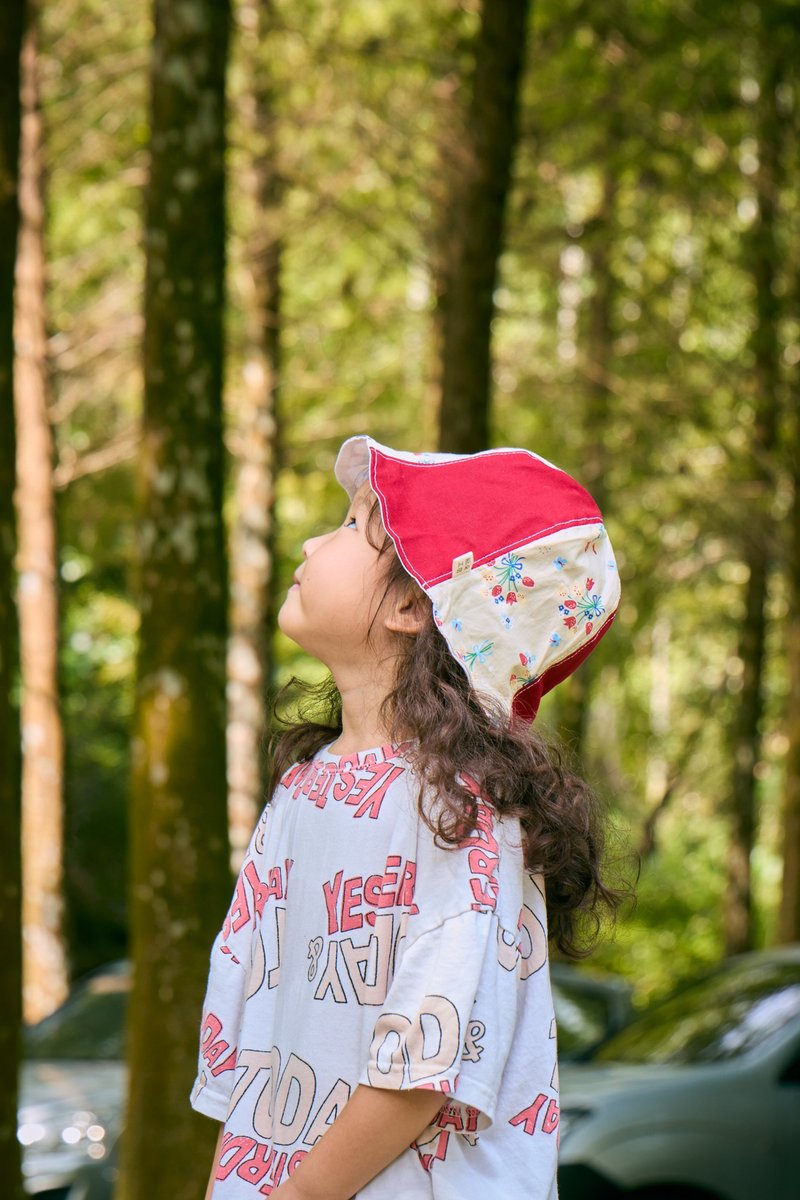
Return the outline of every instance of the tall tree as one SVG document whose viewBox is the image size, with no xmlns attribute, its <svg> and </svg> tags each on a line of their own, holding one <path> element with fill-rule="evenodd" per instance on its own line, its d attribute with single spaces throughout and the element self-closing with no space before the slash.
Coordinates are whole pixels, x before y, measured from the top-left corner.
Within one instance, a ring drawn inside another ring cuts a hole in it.
<svg viewBox="0 0 800 1200">
<path fill-rule="evenodd" d="M 759 95 L 756 108 L 757 166 L 754 178 L 756 214 L 744 249 L 753 284 L 754 313 L 752 338 L 754 419 L 750 452 L 752 511 L 744 536 L 743 558 L 748 570 L 744 613 L 739 635 L 738 657 L 742 664 L 742 685 L 731 730 L 731 832 L 724 920 L 727 953 L 741 952 L 754 946 L 754 931 L 751 862 L 756 826 L 756 766 L 760 753 L 764 697 L 765 644 L 767 624 L 766 605 L 770 568 L 775 556 L 775 529 L 771 514 L 774 486 L 774 463 L 780 402 L 779 290 L 777 284 L 780 267 L 778 230 L 782 126 L 776 93 L 783 77 L 783 48 L 771 29 L 769 9 L 758 10 Z"/>
<path fill-rule="evenodd" d="M 19 614 L 22 681 L 23 764 L 22 771 L 24 1010 L 27 1021 L 39 1020 L 59 1005 L 67 995 L 68 975 L 63 929 L 63 732 L 59 706 L 58 671 L 59 628 L 58 561 L 53 474 L 53 440 L 48 411 L 48 364 L 45 301 L 45 233 L 43 124 L 39 90 L 38 0 L 29 0 L 22 59 L 22 114 L 20 172 L 20 226 L 17 264 L 15 401 L 17 430 Z"/>
<path fill-rule="evenodd" d="M 437 289 L 437 320 L 441 338 L 441 396 L 439 422 L 439 446 L 447 452 L 470 453 L 489 445 L 489 406 L 491 383 L 491 329 L 499 258 L 503 247 L 507 201 L 517 134 L 519 87 L 527 40 L 530 0 L 483 0 L 474 53 L 474 71 L 464 141 L 449 167 L 451 195 Z"/>
<path fill-rule="evenodd" d="M 222 415 L 225 206 L 224 192 L 225 88 L 230 16 L 227 0 L 156 0 L 151 76 L 150 171 L 145 201 L 146 256 L 144 362 L 145 394 L 140 473 L 140 628 L 133 758 L 131 915 L 134 976 L 130 1023 L 130 1085 L 121 1192 L 127 1200 L 156 1196 L 196 1200 L 207 1180 L 215 1130 L 187 1104 L 197 1054 L 197 1030 L 211 942 L 223 916 L 230 888 L 227 856 L 225 750 L 226 557 L 222 512 L 223 470 Z"/>
<path fill-rule="evenodd" d="M 610 114 L 608 139 L 601 174 L 599 204 L 594 217 L 588 222 L 584 231 L 592 290 L 588 303 L 582 350 L 583 367 L 586 378 L 586 394 L 583 406 L 583 453 L 580 477 L 604 514 L 608 511 L 607 475 L 609 466 L 608 433 L 613 413 L 613 393 L 611 382 L 614 354 L 614 314 L 616 287 L 611 258 L 617 235 L 616 218 L 616 199 L 618 187 L 618 154 L 622 133 L 618 95 L 613 87 L 607 102 Z M 593 654 L 565 683 L 560 709 L 559 732 L 581 759 L 585 752 L 592 687 L 600 660 Z M 606 34 L 613 40 L 613 31 Z"/>
<path fill-rule="evenodd" d="M 789 683 L 785 714 L 785 733 L 788 743 L 785 766 L 783 809 L 783 873 L 778 928 L 778 940 L 783 943 L 800 942 L 800 610 L 792 603 L 787 616 L 787 670 Z M 800 537 L 800 432 L 797 418 L 800 408 L 797 398 L 793 397 L 794 418 L 792 428 L 794 444 L 789 452 L 792 471 L 793 501 L 789 517 L 788 561 L 786 570 L 787 592 L 791 597 L 800 594 Z"/>
<path fill-rule="evenodd" d="M 276 157 L 276 89 L 267 52 L 275 20 L 272 2 L 241 0 L 238 11 L 241 49 L 246 85 L 238 104 L 247 159 L 241 173 L 246 225 L 241 241 L 241 262 L 237 272 L 245 318 L 243 366 L 234 401 L 234 519 L 231 542 L 231 631 L 228 656 L 228 760 L 230 837 L 234 859 L 241 859 L 265 799 L 266 763 L 264 740 L 266 729 L 266 699 L 273 671 L 271 649 L 274 614 L 270 612 L 275 551 L 275 479 L 278 463 L 278 396 L 280 364 L 282 222 L 281 211 L 283 189 Z"/>
<path fill-rule="evenodd" d="M 788 744 L 785 762 L 783 806 L 783 872 L 778 927 L 778 940 L 787 943 L 800 941 L 800 607 L 790 602 L 787 618 L 786 646 L 788 685 L 784 721 L 784 731 Z M 792 489 L 792 504 L 788 515 L 787 561 L 785 570 L 786 592 L 789 597 L 800 595 L 800 368 L 796 360 L 785 384 L 784 407 L 787 414 L 788 473 Z M 795 321 L 800 313 L 800 232 L 795 225 L 793 240 L 790 245 L 790 273 L 794 280 L 789 297 Z M 786 134 L 786 161 L 796 163 L 800 144 L 800 114 L 796 102 L 783 117 Z M 787 45 L 786 60 L 794 63 L 794 81 L 796 85 L 798 55 L 800 44 L 796 22 L 787 19 L 781 34 Z M 787 5 L 786 16 L 794 15 Z"/>
<path fill-rule="evenodd" d="M 15 0 L 6 6 L 0 28 L 0 228 L 4 231 L 0 241 L 0 765 L 0 962 L 0 1053 L 4 1082 L 0 1090 L 0 1177 L 9 1200 L 22 1200 L 19 1143 L 17 1139 L 17 1086 L 21 1047 L 21 872 L 20 849 L 20 729 L 16 693 L 18 669 L 17 618 L 14 603 L 15 514 L 13 500 L 15 478 L 14 373 L 13 328 L 15 269 L 18 223 L 18 173 L 20 129 L 20 63 L 25 13 L 24 0 Z"/>
</svg>

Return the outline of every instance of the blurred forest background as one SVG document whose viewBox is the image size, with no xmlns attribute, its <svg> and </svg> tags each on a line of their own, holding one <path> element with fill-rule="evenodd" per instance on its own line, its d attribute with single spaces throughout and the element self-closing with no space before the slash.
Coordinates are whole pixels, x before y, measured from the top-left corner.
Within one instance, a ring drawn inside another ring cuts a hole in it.
<svg viewBox="0 0 800 1200">
<path fill-rule="evenodd" d="M 133 929 L 142 1046 L 154 1005 L 190 1027 L 181 1044 L 189 1055 L 210 943 L 228 903 L 232 874 L 262 804 L 265 697 L 294 673 L 316 679 L 321 669 L 274 630 L 274 618 L 309 535 L 341 519 L 344 499 L 331 470 L 341 440 L 360 431 L 400 448 L 470 451 L 501 444 L 529 447 L 574 473 L 601 503 L 619 560 L 624 600 L 612 634 L 574 680 L 546 699 L 540 720 L 567 742 L 615 815 L 622 845 L 642 854 L 638 902 L 589 962 L 630 979 L 641 1004 L 729 952 L 800 938 L 800 462 L 797 451 L 800 341 L 799 5 L 793 1 L 633 0 L 360 0 L 156 0 L 13 0 L 0 39 L 3 66 L 0 355 L 0 623 L 4 997 L 14 1011 L 17 698 L 21 698 L 25 1016 L 51 1011 L 77 973 L 128 953 Z M 11 281 L 15 270 L 16 525 L 21 689 L 13 666 Z M 19 238 L 14 177 L 19 162 Z"/>
</svg>

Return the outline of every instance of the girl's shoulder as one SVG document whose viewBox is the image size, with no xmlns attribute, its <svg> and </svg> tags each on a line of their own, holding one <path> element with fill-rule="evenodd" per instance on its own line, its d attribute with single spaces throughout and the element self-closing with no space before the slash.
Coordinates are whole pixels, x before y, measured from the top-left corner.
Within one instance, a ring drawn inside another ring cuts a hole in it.
<svg viewBox="0 0 800 1200">
<path fill-rule="evenodd" d="M 456 834 L 452 842 L 446 843 L 434 829 L 443 803 L 437 796 L 425 793 L 423 797 L 424 814 L 418 814 L 417 877 L 421 907 L 428 907 L 432 915 L 438 912 L 441 919 L 467 911 L 477 911 L 495 915 L 503 928 L 516 929 L 526 887 L 527 875 L 524 864 L 520 822 L 516 817 L 501 815 L 470 777 L 459 775 L 459 785 L 469 797 L 474 820 L 461 836 Z"/>
</svg>

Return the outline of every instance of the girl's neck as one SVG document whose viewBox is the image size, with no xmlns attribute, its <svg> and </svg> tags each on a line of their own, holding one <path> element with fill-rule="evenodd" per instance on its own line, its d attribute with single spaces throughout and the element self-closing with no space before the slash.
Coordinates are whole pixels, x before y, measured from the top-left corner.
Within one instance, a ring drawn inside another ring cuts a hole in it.
<svg viewBox="0 0 800 1200">
<path fill-rule="evenodd" d="M 393 682 L 385 670 L 348 671 L 345 678 L 341 678 L 342 672 L 333 672 L 342 701 L 342 731 L 330 748 L 331 752 L 340 756 L 384 746 L 392 740 L 389 732 L 380 719 L 381 706 Z"/>
</svg>

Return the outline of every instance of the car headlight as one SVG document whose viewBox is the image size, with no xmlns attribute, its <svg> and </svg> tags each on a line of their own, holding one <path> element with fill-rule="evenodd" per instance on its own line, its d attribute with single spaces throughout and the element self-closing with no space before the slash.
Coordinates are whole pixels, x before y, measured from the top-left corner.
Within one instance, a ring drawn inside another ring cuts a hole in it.
<svg viewBox="0 0 800 1200">
<path fill-rule="evenodd" d="M 561 1142 L 573 1131 L 577 1124 L 587 1117 L 591 1115 L 591 1110 L 584 1108 L 568 1107 L 560 1110 L 559 1119 L 559 1136 Z"/>
<path fill-rule="evenodd" d="M 107 1150 L 105 1143 L 107 1131 L 94 1112 L 84 1110 L 77 1110 L 70 1106 L 53 1105 L 55 1106 L 41 1106 L 20 1114 L 17 1136 L 26 1156 L 26 1161 L 39 1160 L 42 1155 L 75 1155 L 79 1160 L 87 1156 L 94 1159 L 105 1157 Z"/>
</svg>

